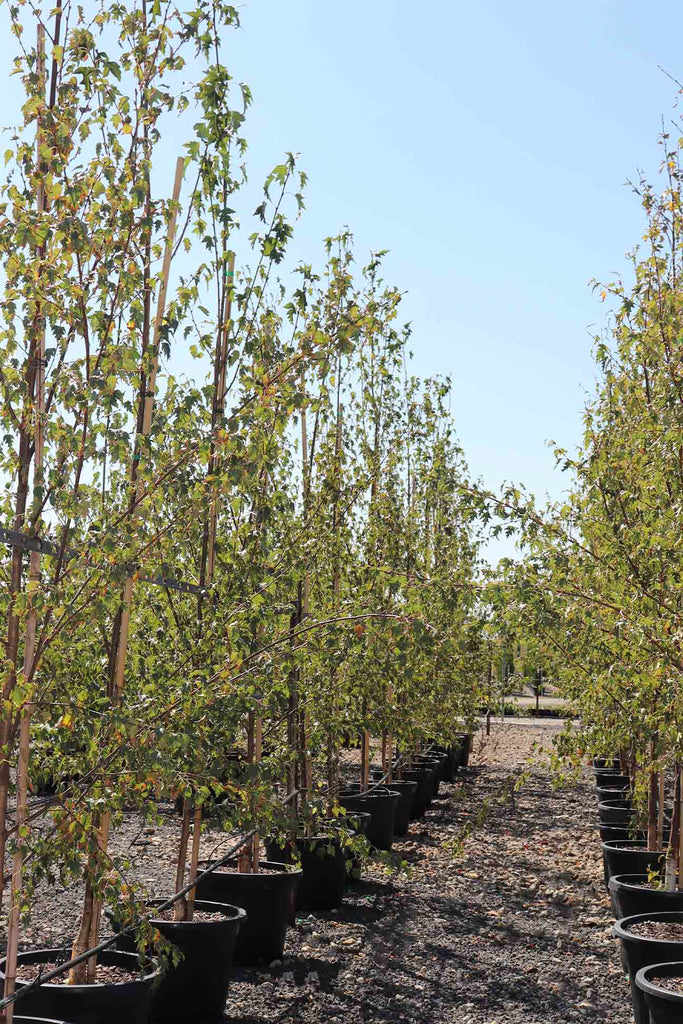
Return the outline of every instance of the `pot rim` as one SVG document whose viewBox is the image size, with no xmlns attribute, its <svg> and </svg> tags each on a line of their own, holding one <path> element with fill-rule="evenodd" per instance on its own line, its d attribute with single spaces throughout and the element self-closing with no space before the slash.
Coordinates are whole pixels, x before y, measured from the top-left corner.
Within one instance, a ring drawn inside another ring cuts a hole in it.
<svg viewBox="0 0 683 1024">
<path fill-rule="evenodd" d="M 161 924 L 165 927 L 174 926 L 178 928 L 199 926 L 200 925 L 209 928 L 219 927 L 228 922 L 232 923 L 245 920 L 248 915 L 243 908 L 216 900 L 195 900 L 194 905 L 195 909 L 200 909 L 208 907 L 216 907 L 218 911 L 222 912 L 224 908 L 232 912 L 224 915 L 224 920 L 202 921 L 182 921 L 168 920 L 161 918 L 157 919 L 152 917 L 149 918 L 149 923 L 153 925 Z M 156 903 L 163 904 L 171 897 L 158 897 L 146 901 L 146 906 L 151 907 Z"/>
<path fill-rule="evenodd" d="M 680 968 L 680 976 L 683 977 L 683 961 L 672 961 L 674 962 L 659 963 L 645 966 L 638 971 L 635 979 L 637 987 L 647 994 L 654 995 L 661 999 L 676 1003 L 683 1003 L 683 993 L 676 993 L 667 989 L 661 988 L 649 980 L 646 975 L 650 972 L 655 970 L 676 967 Z M 672 974 L 668 976 L 674 977 L 679 975 Z"/>
<path fill-rule="evenodd" d="M 622 880 L 629 879 L 639 879 L 643 882 L 646 882 L 648 878 L 647 874 L 626 874 L 612 875 L 609 881 L 609 888 L 614 890 L 619 889 L 643 890 L 649 892 L 657 892 L 668 893 L 672 895 L 679 895 L 683 898 L 683 889 L 669 890 L 662 889 L 654 890 L 646 888 L 643 884 L 639 884 L 634 882 L 627 882 Z M 614 886 L 611 885 L 614 881 Z"/>
<path fill-rule="evenodd" d="M 274 861 L 265 858 L 259 861 L 259 865 L 268 869 L 264 873 L 264 877 L 283 875 L 292 875 L 301 874 L 301 869 L 295 865 Z M 241 877 L 248 878 L 258 877 L 261 872 L 224 872 L 228 874 L 240 874 Z M 236 859 L 216 869 L 211 875 L 219 874 L 223 868 L 238 863 L 238 859 Z M 209 859 L 205 859 L 198 862 L 198 866 L 205 865 L 209 865 L 214 862 Z M 196 901 L 199 902 L 222 902 L 210 900 L 211 901 Z M 223 904 L 227 906 L 232 906 L 232 904 Z"/>
</svg>

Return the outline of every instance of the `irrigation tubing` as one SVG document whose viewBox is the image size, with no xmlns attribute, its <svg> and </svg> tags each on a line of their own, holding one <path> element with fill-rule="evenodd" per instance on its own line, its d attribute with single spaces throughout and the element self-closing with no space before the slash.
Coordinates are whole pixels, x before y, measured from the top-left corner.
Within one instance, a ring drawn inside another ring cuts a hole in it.
<svg viewBox="0 0 683 1024">
<path fill-rule="evenodd" d="M 226 854 L 192 879 L 180 890 L 158 907 L 154 907 L 154 912 L 142 918 L 137 922 L 127 926 L 112 936 L 74 958 L 40 975 L 32 982 L 0 1000 L 0 1012 L 8 1005 L 21 999 L 27 994 L 58 976 L 114 945 L 120 937 L 133 933 L 139 926 L 171 908 L 202 880 L 224 865 L 257 834 L 258 829 L 253 829 L 239 840 Z M 296 790 L 280 803 L 285 807 L 301 790 Z"/>
</svg>

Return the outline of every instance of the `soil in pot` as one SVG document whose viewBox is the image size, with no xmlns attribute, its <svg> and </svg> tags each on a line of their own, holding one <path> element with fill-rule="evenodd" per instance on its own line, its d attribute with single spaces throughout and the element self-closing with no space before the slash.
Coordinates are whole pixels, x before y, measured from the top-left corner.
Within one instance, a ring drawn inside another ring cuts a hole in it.
<svg viewBox="0 0 683 1024">
<path fill-rule="evenodd" d="M 613 932 L 619 938 L 626 961 L 631 984 L 631 996 L 636 1024 L 650 1024 L 650 1018 L 643 991 L 635 983 L 637 973 L 643 968 L 655 963 L 663 963 L 683 960 L 683 927 L 681 931 L 681 938 L 656 938 L 636 933 L 647 922 L 655 922 L 659 925 L 679 924 L 683 925 L 683 912 L 662 912 L 630 916 L 616 922 Z M 668 928 L 662 928 L 663 933 L 667 933 Z"/>
<path fill-rule="evenodd" d="M 265 843 L 268 860 L 278 862 L 291 863 L 296 855 L 301 864 L 302 873 L 297 891 L 296 900 L 297 909 L 333 909 L 341 905 L 346 887 L 346 854 L 340 839 L 332 835 L 319 835 L 312 837 L 298 837 L 294 840 L 295 850 L 291 850 L 291 844 L 282 845 L 276 840 L 268 838 Z"/>
<path fill-rule="evenodd" d="M 153 990 L 160 977 L 156 963 L 148 960 L 141 973 L 136 954 L 107 949 L 98 955 L 98 963 L 104 970 L 98 972 L 102 978 L 108 969 L 114 968 L 115 974 L 111 981 L 105 980 L 93 984 L 69 985 L 58 979 L 39 986 L 22 996 L 20 1006 L 27 1014 L 54 1020 L 67 1020 L 76 1024 L 121 1024 L 122 1019 L 131 1024 L 143 1024 L 147 1021 Z M 45 973 L 50 964 L 57 965 L 67 962 L 71 957 L 71 950 L 51 948 L 18 953 L 16 990 L 27 987 L 39 973 Z M 0 981 L 4 982 L 5 959 L 0 960 Z M 125 980 L 116 980 L 117 975 Z"/>
<path fill-rule="evenodd" d="M 609 888 L 614 914 L 617 919 L 650 912 L 673 911 L 683 911 L 683 890 L 668 891 L 648 882 L 648 874 L 625 874 L 613 875 L 609 881 Z"/>
<path fill-rule="evenodd" d="M 253 963 L 265 959 L 270 961 L 281 957 L 284 949 L 287 926 L 294 910 L 296 889 L 301 877 L 301 870 L 290 865 L 268 861 L 261 861 L 258 873 L 245 873 L 237 871 L 238 862 L 219 868 L 199 882 L 197 890 L 198 899 L 233 904 L 246 910 L 246 919 L 242 922 L 235 941 L 233 961 L 239 964 Z M 199 862 L 199 872 L 203 871 L 210 866 L 210 862 Z"/>
<path fill-rule="evenodd" d="M 683 962 L 653 964 L 639 970 L 636 975 L 636 986 L 643 995 L 650 1015 L 650 1024 L 679 1024 L 683 1017 Z"/>
<path fill-rule="evenodd" d="M 221 1020 L 225 1010 L 236 936 L 247 914 L 242 908 L 218 901 L 196 900 L 193 921 L 175 921 L 172 909 L 160 916 L 154 916 L 152 908 L 167 900 L 161 898 L 149 901 L 150 919 L 162 936 L 178 948 L 182 955 L 178 963 L 167 966 L 158 985 L 154 989 L 150 1010 L 150 1022 L 207 1020 Z M 134 938 L 126 936 L 119 941 L 129 947 L 134 942 Z M 117 925 L 111 914 L 107 914 L 115 930 Z"/>
</svg>

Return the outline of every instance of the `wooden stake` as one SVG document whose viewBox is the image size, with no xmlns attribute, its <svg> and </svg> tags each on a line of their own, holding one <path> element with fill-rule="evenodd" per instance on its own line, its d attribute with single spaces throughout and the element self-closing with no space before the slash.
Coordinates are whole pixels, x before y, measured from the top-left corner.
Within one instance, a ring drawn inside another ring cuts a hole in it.
<svg viewBox="0 0 683 1024">
<path fill-rule="evenodd" d="M 669 892 L 677 888 L 680 851 L 681 829 L 681 766 L 677 761 L 674 767 L 674 797 L 673 812 L 669 842 L 667 849 L 665 865 L 665 887 Z"/>
<path fill-rule="evenodd" d="M 176 867 L 176 874 L 175 891 L 179 892 L 184 886 L 186 863 L 192 813 L 191 801 L 187 797 L 183 797 L 181 830 Z M 187 912 L 187 902 L 184 897 L 175 904 L 174 913 L 175 920 L 180 921 L 185 920 Z"/>
<path fill-rule="evenodd" d="M 653 850 L 657 849 L 657 810 L 658 788 L 658 776 L 656 771 L 650 767 L 649 773 L 648 810 L 648 833 L 647 837 L 649 850 Z M 656 757 L 656 752 L 657 746 L 655 737 L 653 737 L 650 744 L 650 765 L 654 764 Z"/>
<path fill-rule="evenodd" d="M 362 736 L 361 759 L 361 788 L 363 792 L 369 788 L 370 770 L 370 734 L 368 730 L 364 730 Z"/>
<path fill-rule="evenodd" d="M 202 812 L 202 807 L 194 807 L 193 819 L 192 844 L 190 862 L 190 879 L 191 881 L 197 877 L 200 852 Z M 196 889 L 192 887 L 186 895 L 186 908 L 185 921 L 192 921 L 193 919 Z"/>
<path fill-rule="evenodd" d="M 658 808 L 657 829 L 657 849 L 663 849 L 664 823 L 665 784 L 665 772 L 663 769 L 659 774 Z"/>
</svg>

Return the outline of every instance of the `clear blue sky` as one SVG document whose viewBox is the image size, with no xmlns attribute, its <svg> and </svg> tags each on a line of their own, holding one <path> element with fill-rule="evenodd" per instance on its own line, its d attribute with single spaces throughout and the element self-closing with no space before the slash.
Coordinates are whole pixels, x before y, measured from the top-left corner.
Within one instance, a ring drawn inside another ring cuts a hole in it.
<svg viewBox="0 0 683 1024">
<path fill-rule="evenodd" d="M 250 0 L 242 6 L 242 30 L 228 39 L 227 54 L 236 76 L 249 82 L 256 96 L 249 129 L 251 174 L 256 180 L 285 148 L 298 151 L 310 178 L 307 207 L 292 251 L 306 260 L 316 256 L 321 238 L 349 224 L 360 252 L 388 247 L 387 277 L 406 292 L 405 315 L 413 324 L 416 371 L 451 373 L 455 384 L 454 414 L 472 471 L 494 488 L 504 480 L 522 482 L 538 495 L 558 496 L 566 483 L 545 443 L 550 438 L 570 446 L 580 437 L 583 396 L 592 383 L 591 336 L 604 322 L 606 310 L 587 284 L 592 277 L 607 279 L 627 265 L 622 255 L 642 237 L 643 222 L 638 202 L 624 182 L 643 169 L 653 177 L 658 169 L 661 117 L 675 118 L 676 88 L 657 66 L 683 77 L 683 6 L 666 0 L 576 0 L 568 5 L 533 0 L 427 0 L 419 5 L 403 0 Z M 495 545 L 491 556 L 510 549 Z"/>
<path fill-rule="evenodd" d="M 558 496 L 566 481 L 554 468 L 548 438 L 570 446 L 579 438 L 584 392 L 592 383 L 591 334 L 603 324 L 606 310 L 587 285 L 592 277 L 608 279 L 626 264 L 622 254 L 638 242 L 644 227 L 638 202 L 623 182 L 642 168 L 652 177 L 658 168 L 660 119 L 675 116 L 676 88 L 657 67 L 683 77 L 683 6 L 670 0 L 578 0 L 566 5 L 537 0 L 424 0 L 420 5 L 403 0 L 248 0 L 241 6 L 242 30 L 226 35 L 225 58 L 235 78 L 250 84 L 255 100 L 247 123 L 249 176 L 256 187 L 286 150 L 298 151 L 309 178 L 307 208 L 291 248 L 292 260 L 320 261 L 322 238 L 348 225 L 354 231 L 359 255 L 387 247 L 386 278 L 406 292 L 404 317 L 412 322 L 416 373 L 451 373 L 455 384 L 454 413 L 472 472 L 494 488 L 504 480 L 522 482 L 539 496 Z M 4 32 L 0 57 L 13 45 Z M 168 138 L 170 156 L 182 141 Z M 493 546 L 492 557 L 510 547 Z"/>
</svg>

